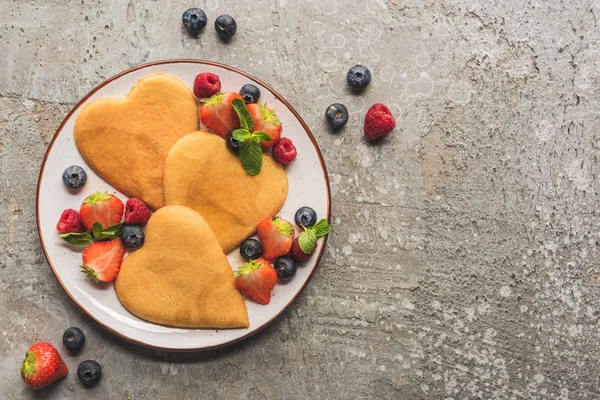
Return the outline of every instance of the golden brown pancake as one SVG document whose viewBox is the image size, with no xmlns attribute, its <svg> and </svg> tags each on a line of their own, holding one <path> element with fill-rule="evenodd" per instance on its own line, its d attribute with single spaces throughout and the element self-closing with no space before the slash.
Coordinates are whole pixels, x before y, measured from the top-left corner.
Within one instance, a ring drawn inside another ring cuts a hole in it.
<svg viewBox="0 0 600 400">
<path fill-rule="evenodd" d="M 199 122 L 198 107 L 196 99 L 186 84 L 177 78 L 166 74 L 156 73 L 140 79 L 131 89 L 126 98 L 103 98 L 90 102 L 80 112 L 75 122 L 74 131 L 75 142 L 79 151 L 86 162 L 94 171 L 114 187 L 128 196 L 140 198 L 152 209 L 157 209 L 164 205 L 163 184 L 164 161 L 172 145 L 184 135 L 198 130 Z"/>
<path fill-rule="evenodd" d="M 186 135 L 171 148 L 165 164 L 164 181 L 165 201 L 167 205 L 183 205 L 200 213 L 214 232 L 224 252 L 228 253 L 235 248 L 246 238 L 254 233 L 259 222 L 275 215 L 281 208 L 287 196 L 288 182 L 286 173 L 282 166 L 276 163 L 270 155 L 264 154 L 262 170 L 257 176 L 251 176 L 246 173 L 241 165 L 239 157 L 228 150 L 223 137 L 207 132 L 201 131 Z"/>
<path fill-rule="evenodd" d="M 123 262 L 115 283 L 115 289 L 118 297 L 125 308 L 138 317 L 154 323 L 179 327 L 204 328 L 248 328 L 249 322 L 245 302 L 234 285 L 234 275 L 228 261 L 211 229 L 200 215 L 191 209 L 180 206 L 166 206 L 155 212 L 149 220 L 146 231 L 145 243 L 142 248 L 129 255 Z"/>
</svg>

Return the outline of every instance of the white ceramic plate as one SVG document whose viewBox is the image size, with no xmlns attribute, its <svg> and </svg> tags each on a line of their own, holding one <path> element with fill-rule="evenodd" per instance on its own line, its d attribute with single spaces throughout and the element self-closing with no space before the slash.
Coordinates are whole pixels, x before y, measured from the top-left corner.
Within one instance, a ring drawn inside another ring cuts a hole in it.
<svg viewBox="0 0 600 400">
<path fill-rule="evenodd" d="M 129 313 L 120 303 L 111 284 L 95 284 L 80 272 L 81 250 L 70 247 L 57 236 L 56 225 L 62 211 L 67 208 L 79 209 L 82 200 L 88 195 L 99 190 L 109 190 L 124 201 L 128 198 L 115 190 L 87 166 L 76 149 L 73 137 L 73 126 L 80 109 L 88 102 L 103 97 L 124 97 L 139 78 L 152 73 L 161 72 L 176 76 L 192 87 L 195 76 L 201 72 L 211 72 L 220 76 L 224 91 L 238 91 L 245 83 L 253 83 L 261 89 L 261 101 L 266 101 L 271 108 L 276 108 L 283 125 L 282 135 L 291 138 L 298 150 L 298 158 L 286 168 L 289 180 L 289 192 L 285 203 L 279 215 L 293 222 L 295 210 L 307 204 L 316 210 L 319 218 L 330 218 L 330 197 L 328 177 L 322 156 L 314 138 L 306 125 L 292 107 L 279 95 L 265 84 L 248 74 L 225 65 L 200 60 L 167 60 L 139 66 L 124 72 L 104 82 L 94 89 L 75 106 L 60 125 L 47 150 L 39 176 L 37 196 L 37 220 L 40 239 L 48 262 L 56 277 L 68 295 L 84 312 L 104 327 L 117 335 L 137 343 L 156 348 L 171 350 L 203 350 L 225 345 L 241 340 L 262 329 L 284 311 L 300 293 L 313 274 L 322 255 L 326 239 L 319 240 L 318 247 L 310 260 L 300 265 L 294 278 L 286 284 L 278 283 L 275 288 L 269 305 L 263 305 L 247 300 L 250 325 L 248 329 L 219 330 L 201 329 L 180 329 L 153 324 L 140 319 Z M 73 164 L 84 166 L 88 175 L 87 184 L 75 195 L 63 186 L 61 175 L 64 169 Z M 242 264 L 243 260 L 236 249 L 228 255 L 232 268 L 236 269 Z"/>
</svg>

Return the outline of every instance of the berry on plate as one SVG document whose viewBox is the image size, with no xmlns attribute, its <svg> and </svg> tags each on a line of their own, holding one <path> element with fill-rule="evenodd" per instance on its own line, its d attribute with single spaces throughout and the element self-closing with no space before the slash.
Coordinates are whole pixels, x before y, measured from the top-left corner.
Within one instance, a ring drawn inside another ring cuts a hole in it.
<svg viewBox="0 0 600 400">
<path fill-rule="evenodd" d="M 83 225 L 79 214 L 76 210 L 72 209 L 67 209 L 62 212 L 60 219 L 57 224 L 57 229 L 61 234 L 70 233 L 78 233 L 85 232 L 86 229 Z"/>
<path fill-rule="evenodd" d="M 232 38 L 235 34 L 237 30 L 237 24 L 234 18 L 229 15 L 225 14 L 219 16 L 215 21 L 215 29 L 219 37 L 223 40 L 228 40 Z"/>
<path fill-rule="evenodd" d="M 277 281 L 277 274 L 269 262 L 263 259 L 250 261 L 242 265 L 239 269 L 235 271 L 235 287 L 244 295 L 262 304 L 269 304 L 271 296 L 271 292 Z"/>
<path fill-rule="evenodd" d="M 239 154 L 240 148 L 240 144 L 238 140 L 233 137 L 233 132 L 234 134 L 235 129 L 229 131 L 225 139 L 226 139 L 226 145 L 228 149 L 232 152 L 236 154 Z"/>
<path fill-rule="evenodd" d="M 184 26 L 192 36 L 197 36 L 200 31 L 206 26 L 207 22 L 207 17 L 205 13 L 202 9 L 196 8 L 190 8 L 184 12 L 182 16 L 182 22 Z"/>
<path fill-rule="evenodd" d="M 63 345 L 68 349 L 74 351 L 81 349 L 85 343 L 85 336 L 82 330 L 76 327 L 70 327 L 64 331 L 63 336 Z"/>
<path fill-rule="evenodd" d="M 270 219 L 264 220 L 258 224 L 257 229 L 258 236 L 263 248 L 263 252 L 262 257 L 267 260 L 273 260 L 288 253 L 290 250 L 294 236 L 294 227 L 290 222 L 277 216 Z"/>
<path fill-rule="evenodd" d="M 27 352 L 24 360 L 20 367 L 21 377 L 26 384 L 35 389 L 39 389 L 47 386 L 59 379 L 68 375 L 68 368 L 61 358 L 59 353 L 50 343 L 44 342 L 38 342 L 31 346 Z"/>
<path fill-rule="evenodd" d="M 230 130 L 239 128 L 240 126 L 239 118 L 236 111 L 231 105 L 233 100 L 241 97 L 238 93 L 230 92 L 218 93 L 209 98 L 201 100 L 203 104 L 200 109 L 200 117 L 202 124 L 216 133 L 223 137 L 225 137 Z"/>
<path fill-rule="evenodd" d="M 295 146 L 289 138 L 285 137 L 281 138 L 273 145 L 272 152 L 273 159 L 280 164 L 285 165 L 289 164 L 294 161 L 297 155 L 297 151 Z"/>
<path fill-rule="evenodd" d="M 361 65 L 357 65 L 351 68 L 350 68 L 347 74 L 347 81 L 350 86 L 355 89 L 360 90 L 366 88 L 369 84 L 371 80 L 371 74 L 368 68 Z"/>
<path fill-rule="evenodd" d="M 83 385 L 87 387 L 91 387 L 95 385 L 100 379 L 102 375 L 102 368 L 99 363 L 93 360 L 87 360 L 80 363 L 77 370 L 77 375 L 80 381 Z"/>
<path fill-rule="evenodd" d="M 296 237 L 293 242 L 291 247 L 290 254 L 292 258 L 298 261 L 304 261 L 310 258 L 314 252 L 315 246 L 307 253 L 306 253 L 300 248 L 299 243 L 299 237 Z"/>
<path fill-rule="evenodd" d="M 258 103 L 251 103 L 246 105 L 253 120 L 253 127 L 254 131 L 261 131 L 266 133 L 273 139 L 269 141 L 261 142 L 261 147 L 266 148 L 270 147 L 280 138 L 282 130 L 282 125 L 280 120 L 276 114 L 276 110 L 272 110 L 267 107 L 267 104 L 259 101 Z"/>
<path fill-rule="evenodd" d="M 240 252 L 241 256 L 247 260 L 255 260 L 260 258 L 263 252 L 262 243 L 258 240 L 250 238 L 243 241 L 240 247 Z"/>
<path fill-rule="evenodd" d="M 297 226 L 309 228 L 315 225 L 317 221 L 317 214 L 313 208 L 307 206 L 303 206 L 296 211 L 294 219 Z"/>
<path fill-rule="evenodd" d="M 89 196 L 84 200 L 79 212 L 82 223 L 88 229 L 92 229 L 93 223 L 98 222 L 104 229 L 121 222 L 124 210 L 124 205 L 122 201 L 115 196 L 106 192 L 97 192 Z"/>
<path fill-rule="evenodd" d="M 377 103 L 369 108 L 365 117 L 364 128 L 364 135 L 369 140 L 374 140 L 386 135 L 394 129 L 396 122 L 388 107 L 380 103 Z"/>
<path fill-rule="evenodd" d="M 214 95 L 220 92 L 221 86 L 221 82 L 219 76 L 212 73 L 204 72 L 197 75 L 194 81 L 194 85 L 193 92 L 196 97 L 200 99 L 209 98 Z"/>
<path fill-rule="evenodd" d="M 297 265 L 293 258 L 288 256 L 284 256 L 279 258 L 275 261 L 274 268 L 276 272 L 279 279 L 285 281 L 292 279 L 295 274 L 297 269 Z"/>
<path fill-rule="evenodd" d="M 139 225 L 145 225 L 151 216 L 151 212 L 144 202 L 136 198 L 131 198 L 126 201 L 125 207 L 125 223 L 128 224 Z"/>
<path fill-rule="evenodd" d="M 123 244 L 126 248 L 131 250 L 136 249 L 142 246 L 144 242 L 145 238 L 145 234 L 144 229 L 141 225 L 125 225 L 121 231 L 120 238 Z"/>
<path fill-rule="evenodd" d="M 311 227 L 304 227 L 304 230 L 292 243 L 290 254 L 293 258 L 299 261 L 307 260 L 313 254 L 316 247 L 317 239 L 327 235 L 330 231 L 330 227 L 327 220 L 323 219 Z"/>
<path fill-rule="evenodd" d="M 66 168 L 63 173 L 62 176 L 63 183 L 70 189 L 78 189 L 85 185 L 87 181 L 87 175 L 85 171 L 81 166 L 73 165 Z"/>
<path fill-rule="evenodd" d="M 246 84 L 240 89 L 239 93 L 242 97 L 244 100 L 246 104 L 255 103 L 257 103 L 260 97 L 260 89 L 256 86 L 252 84 Z"/>
<path fill-rule="evenodd" d="M 347 108 L 343 104 L 339 103 L 332 103 L 326 110 L 325 116 L 327 121 L 331 127 L 335 129 L 339 129 L 343 127 L 347 123 L 349 115 Z"/>
<path fill-rule="evenodd" d="M 111 282 L 115 279 L 119 272 L 125 251 L 125 248 L 120 239 L 118 238 L 110 241 L 100 241 L 90 244 L 84 251 L 82 255 L 83 263 L 81 267 L 84 273 L 96 282 Z"/>
</svg>

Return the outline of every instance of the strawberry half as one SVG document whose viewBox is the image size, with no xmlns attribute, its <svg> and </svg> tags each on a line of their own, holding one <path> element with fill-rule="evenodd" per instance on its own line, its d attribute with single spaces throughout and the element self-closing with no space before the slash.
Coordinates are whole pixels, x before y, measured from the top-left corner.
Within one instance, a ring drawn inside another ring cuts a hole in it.
<svg viewBox="0 0 600 400">
<path fill-rule="evenodd" d="M 84 251 L 82 256 L 83 264 L 81 267 L 86 274 L 96 282 L 111 282 L 115 279 L 119 272 L 125 251 L 125 248 L 120 239 L 120 238 L 109 241 L 100 241 L 90 244 Z"/>
<path fill-rule="evenodd" d="M 253 131 L 262 131 L 268 134 L 273 140 L 261 142 L 261 145 L 264 149 L 270 147 L 280 138 L 282 130 L 282 126 L 281 122 L 275 113 L 277 110 L 271 110 L 268 108 L 266 103 L 261 103 L 259 100 L 258 104 L 255 103 L 247 104 L 247 107 L 253 119 Z"/>
<path fill-rule="evenodd" d="M 221 136 L 225 138 L 229 131 L 240 127 L 239 118 L 235 110 L 231 105 L 232 101 L 236 98 L 243 98 L 238 93 L 232 92 L 228 92 L 224 93 L 218 93 L 207 99 L 201 99 L 202 105 L 200 108 L 200 118 L 202 123 L 206 128 L 210 129 Z"/>
<path fill-rule="evenodd" d="M 264 220 L 257 225 L 257 233 L 263 248 L 262 256 L 267 260 L 273 260 L 288 253 L 290 250 L 294 236 L 294 226 L 288 221 L 277 216 L 271 219 Z"/>
<path fill-rule="evenodd" d="M 106 192 L 105 193 L 97 192 L 89 196 L 84 200 L 79 212 L 82 224 L 89 230 L 92 230 L 92 225 L 96 222 L 100 223 L 103 229 L 105 229 L 121 222 L 124 210 L 124 205 L 122 201 L 115 196 Z"/>
<path fill-rule="evenodd" d="M 31 346 L 27 352 L 25 359 L 21 365 L 20 370 L 22 379 L 26 384 L 35 389 L 39 389 L 47 386 L 59 379 L 68 375 L 68 369 L 57 350 L 50 343 L 44 342 L 38 342 Z"/>
<path fill-rule="evenodd" d="M 243 294 L 261 304 L 269 304 L 271 296 L 271 292 L 277 281 L 277 274 L 275 270 L 267 260 L 260 259 L 244 263 L 235 273 L 235 287 Z"/>
</svg>

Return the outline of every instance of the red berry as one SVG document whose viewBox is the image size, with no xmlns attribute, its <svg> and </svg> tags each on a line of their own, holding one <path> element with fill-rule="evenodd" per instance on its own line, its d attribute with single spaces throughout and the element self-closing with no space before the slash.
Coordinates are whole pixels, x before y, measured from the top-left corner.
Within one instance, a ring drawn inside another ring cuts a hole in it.
<svg viewBox="0 0 600 400">
<path fill-rule="evenodd" d="M 235 276 L 234 283 L 236 288 L 243 294 L 261 304 L 269 304 L 271 296 L 271 291 L 274 287 L 277 281 L 277 273 L 268 261 L 262 259 L 247 262 L 235 272 Z"/>
<path fill-rule="evenodd" d="M 26 384 L 35 389 L 39 389 L 47 386 L 59 379 L 68 375 L 68 369 L 57 350 L 50 343 L 44 342 L 37 342 L 28 349 L 25 359 L 21 365 L 20 370 L 22 379 Z"/>
<path fill-rule="evenodd" d="M 194 87 L 193 91 L 194 95 L 198 98 L 209 98 L 220 91 L 221 87 L 221 83 L 220 78 L 216 75 L 212 73 L 205 72 L 197 75 L 194 82 Z"/>
<path fill-rule="evenodd" d="M 124 210 L 124 205 L 120 199 L 113 195 L 106 192 L 98 192 L 87 197 L 84 201 L 79 211 L 82 223 L 86 228 L 91 229 L 94 223 L 97 222 L 105 229 L 121 222 Z"/>
<path fill-rule="evenodd" d="M 136 198 L 131 198 L 127 200 L 125 207 L 125 220 L 126 224 L 141 225 L 145 225 L 151 216 L 151 212 L 144 202 Z"/>
<path fill-rule="evenodd" d="M 299 238 L 297 237 L 293 240 L 292 244 L 290 254 L 295 260 L 302 261 L 306 260 L 311 257 L 311 256 L 314 252 L 315 246 L 312 251 L 308 254 L 304 253 L 304 252 L 300 247 L 298 242 Z"/>
<path fill-rule="evenodd" d="M 290 139 L 285 137 L 278 140 L 275 144 L 272 149 L 272 155 L 274 160 L 282 165 L 286 165 L 294 161 L 297 155 L 297 151 L 296 148 Z"/>
<path fill-rule="evenodd" d="M 391 113 L 388 107 L 380 103 L 372 105 L 365 116 L 364 129 L 364 135 L 369 140 L 375 140 L 389 133 L 394 129 L 396 122 Z"/>
<path fill-rule="evenodd" d="M 76 210 L 72 209 L 67 209 L 62 212 L 60 219 L 57 224 L 57 229 L 61 234 L 68 233 L 78 233 L 83 232 L 86 230 L 81 221 L 80 215 Z"/>
</svg>

